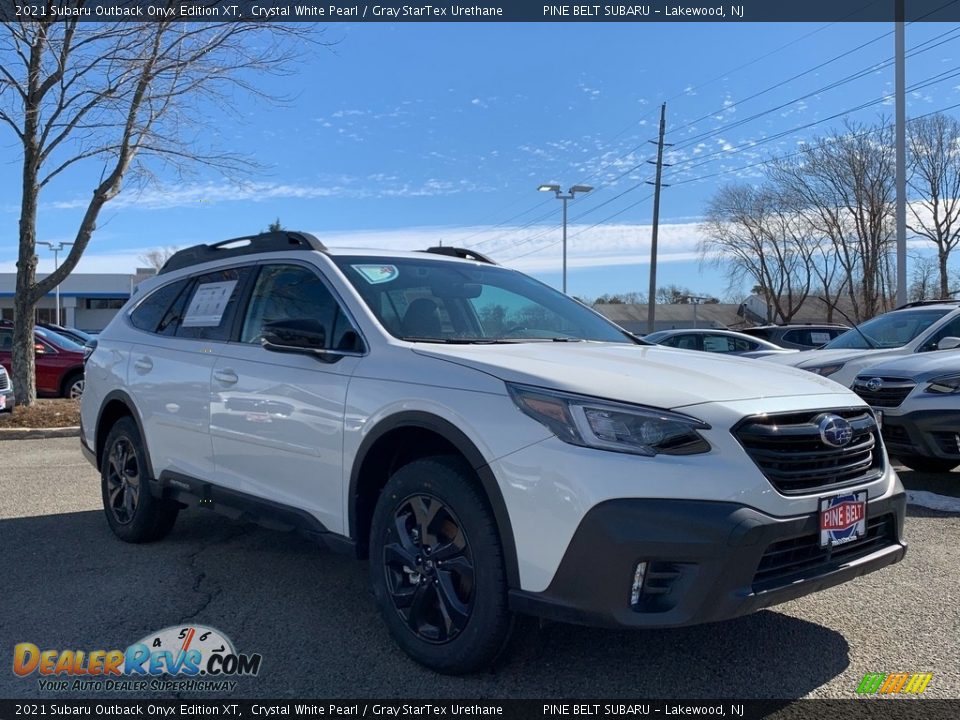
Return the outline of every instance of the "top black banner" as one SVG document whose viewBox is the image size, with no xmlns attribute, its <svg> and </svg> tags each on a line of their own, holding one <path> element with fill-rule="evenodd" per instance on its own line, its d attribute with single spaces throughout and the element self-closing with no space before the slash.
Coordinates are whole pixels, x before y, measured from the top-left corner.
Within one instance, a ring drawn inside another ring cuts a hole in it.
<svg viewBox="0 0 960 720">
<path fill-rule="evenodd" d="M 678 22 L 890 22 L 901 19 L 907 22 L 960 22 L 960 0 L 735 0 L 728 2 L 677 0 L 645 3 L 611 2 L 596 4 L 523 0 L 382 0 L 372 3 L 349 0 L 33 0 L 0 0 L 0 21 L 64 20 L 72 17 L 84 22 L 181 20 L 215 22 L 234 21 L 351 23 L 360 22 Z"/>
</svg>

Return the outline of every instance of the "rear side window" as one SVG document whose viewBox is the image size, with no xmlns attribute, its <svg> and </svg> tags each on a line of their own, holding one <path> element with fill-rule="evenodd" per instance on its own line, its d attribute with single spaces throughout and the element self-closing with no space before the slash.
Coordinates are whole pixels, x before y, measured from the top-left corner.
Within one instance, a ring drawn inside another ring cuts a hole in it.
<svg viewBox="0 0 960 720">
<path fill-rule="evenodd" d="M 243 267 L 220 270 L 196 277 L 181 315 L 176 321 L 176 336 L 182 338 L 222 341 L 231 340 L 232 327 L 243 286 L 251 271 L 251 267 Z"/>
<path fill-rule="evenodd" d="M 154 291 L 141 302 L 136 307 L 130 314 L 130 322 L 138 329 L 153 333 L 157 332 L 171 307 L 181 295 L 186 295 L 185 291 L 190 282 L 188 278 L 164 286 Z"/>
<path fill-rule="evenodd" d="M 814 348 L 825 344 L 842 332 L 825 329 L 799 329 L 786 332 L 783 337 L 784 341 L 802 345 Z"/>
<path fill-rule="evenodd" d="M 687 334 L 685 335 L 677 335 L 669 337 L 660 344 L 675 348 L 681 349 L 698 350 L 698 346 L 697 337 L 692 335 Z"/>
</svg>

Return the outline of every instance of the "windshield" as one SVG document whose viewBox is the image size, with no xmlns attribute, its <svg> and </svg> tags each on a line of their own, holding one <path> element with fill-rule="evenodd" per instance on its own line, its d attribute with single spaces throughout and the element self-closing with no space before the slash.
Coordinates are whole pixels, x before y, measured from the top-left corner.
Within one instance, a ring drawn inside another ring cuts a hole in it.
<svg viewBox="0 0 960 720">
<path fill-rule="evenodd" d="M 521 273 L 496 266 L 452 262 L 432 259 L 426 254 L 424 258 L 381 258 L 365 256 L 345 256 L 332 258 L 389 333 L 400 339 L 427 342 L 472 343 L 550 341 L 595 341 L 633 344 L 637 342 L 611 323 L 578 302 Z"/>
<path fill-rule="evenodd" d="M 68 351 L 83 353 L 84 349 L 83 346 L 64 336 L 44 328 L 37 326 L 35 329 L 36 334 L 41 338 L 51 343 L 60 349 Z"/>
<path fill-rule="evenodd" d="M 910 342 L 950 311 L 943 309 L 924 309 L 922 310 L 896 311 L 873 318 L 846 332 L 824 346 L 823 349 L 880 349 L 900 347 Z"/>
</svg>

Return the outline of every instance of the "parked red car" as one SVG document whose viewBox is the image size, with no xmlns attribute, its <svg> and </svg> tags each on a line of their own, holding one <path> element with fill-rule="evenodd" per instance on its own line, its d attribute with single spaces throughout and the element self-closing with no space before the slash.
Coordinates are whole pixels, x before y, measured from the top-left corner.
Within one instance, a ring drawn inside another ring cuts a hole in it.
<svg viewBox="0 0 960 720">
<path fill-rule="evenodd" d="M 35 329 L 36 355 L 36 381 L 38 394 L 74 398 L 78 398 L 82 395 L 84 384 L 83 363 L 84 351 L 82 346 L 65 337 L 46 329 L 38 327 Z M 12 377 L 12 353 L 13 333 L 12 322 L 0 323 L 0 362 Z"/>
</svg>

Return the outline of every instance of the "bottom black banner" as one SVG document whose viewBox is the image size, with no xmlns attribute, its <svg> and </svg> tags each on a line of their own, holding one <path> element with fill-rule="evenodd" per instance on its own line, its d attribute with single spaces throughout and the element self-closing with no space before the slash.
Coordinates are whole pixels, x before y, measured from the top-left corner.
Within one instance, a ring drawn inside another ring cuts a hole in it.
<svg viewBox="0 0 960 720">
<path fill-rule="evenodd" d="M 482 717 L 521 720 L 563 718 L 671 718 L 675 720 L 695 717 L 740 719 L 807 720 L 826 718 L 830 720 L 865 719 L 903 720 L 960 717 L 960 700 L 943 700 L 916 698 L 873 698 L 869 699 L 784 701 L 776 700 L 584 700 L 580 701 L 522 700 L 481 701 L 469 700 L 409 700 L 188 700 L 46 700 L 36 701 L 0 700 L 0 719 L 58 717 L 147 717 L 193 720 L 199 717 L 218 718 L 334 718 L 354 720 L 358 718 L 457 718 L 471 720 Z"/>
</svg>

